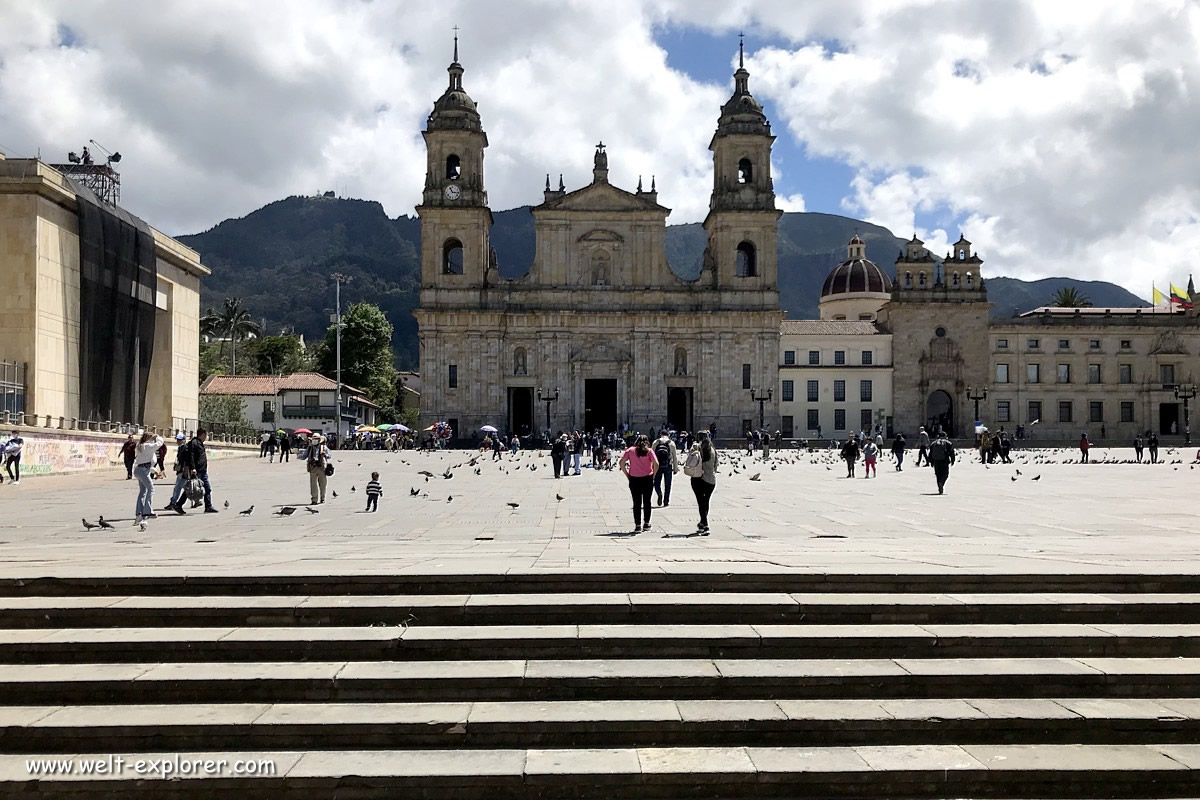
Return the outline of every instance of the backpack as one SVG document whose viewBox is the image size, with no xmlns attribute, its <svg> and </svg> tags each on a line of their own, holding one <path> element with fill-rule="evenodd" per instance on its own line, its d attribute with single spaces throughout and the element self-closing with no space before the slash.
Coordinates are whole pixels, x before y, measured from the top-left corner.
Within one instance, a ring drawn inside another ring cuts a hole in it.
<svg viewBox="0 0 1200 800">
<path fill-rule="evenodd" d="M 689 477 L 696 478 L 702 477 L 704 473 L 703 462 L 700 451 L 698 449 L 689 453 L 685 462 L 683 469 L 684 474 Z"/>
<path fill-rule="evenodd" d="M 928 454 L 929 460 L 942 462 L 950 459 L 945 440 L 939 439 L 933 442 L 930 446 Z"/>
<path fill-rule="evenodd" d="M 659 463 L 660 469 L 670 468 L 671 462 L 669 445 L 660 441 L 655 446 L 654 452 Z"/>
</svg>

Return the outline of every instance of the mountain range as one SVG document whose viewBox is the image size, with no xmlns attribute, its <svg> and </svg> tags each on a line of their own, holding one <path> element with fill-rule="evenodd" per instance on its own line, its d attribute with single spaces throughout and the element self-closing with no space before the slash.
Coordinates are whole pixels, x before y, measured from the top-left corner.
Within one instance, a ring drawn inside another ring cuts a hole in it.
<svg viewBox="0 0 1200 800">
<path fill-rule="evenodd" d="M 411 312 L 418 302 L 420 281 L 420 223 L 412 217 L 389 218 L 379 202 L 323 196 L 293 196 L 267 205 L 242 218 L 226 220 L 204 232 L 177 238 L 198 251 L 213 274 L 202 283 L 202 307 L 218 306 L 225 297 L 238 297 L 268 331 L 293 330 L 312 342 L 325 333 L 335 302 L 331 273 L 342 272 L 353 279 L 342 288 L 343 307 L 360 300 L 377 303 L 395 327 L 393 343 L 399 369 L 418 368 L 417 327 Z M 846 242 L 856 233 L 867 243 L 867 255 L 894 277 L 894 261 L 904 242 L 884 227 L 846 217 L 812 212 L 786 212 L 778 226 L 779 286 L 782 307 L 791 319 L 816 318 L 821 285 L 830 269 L 846 257 Z M 1062 277 L 1031 281 L 985 275 L 993 316 L 1007 316 L 1048 303 L 1058 288 L 1076 287 L 1098 307 L 1145 306 L 1145 302 L 1115 284 Z M 527 272 L 535 255 L 534 224 L 530 206 L 495 213 L 490 237 L 504 278 L 517 278 Z M 684 279 L 698 276 L 706 237 L 700 223 L 667 226 L 666 251 L 672 270 Z"/>
</svg>

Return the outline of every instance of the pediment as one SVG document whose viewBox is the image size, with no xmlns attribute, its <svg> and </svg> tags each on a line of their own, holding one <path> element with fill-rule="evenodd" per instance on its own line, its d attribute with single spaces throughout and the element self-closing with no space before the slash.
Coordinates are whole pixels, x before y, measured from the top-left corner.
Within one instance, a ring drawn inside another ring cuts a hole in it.
<svg viewBox="0 0 1200 800">
<path fill-rule="evenodd" d="M 622 212 L 655 211 L 669 213 L 669 209 L 662 207 L 645 194 L 640 195 L 625 191 L 607 183 L 596 182 L 577 190 L 544 203 L 538 208 L 545 209 L 576 211 L 615 211 Z"/>
<path fill-rule="evenodd" d="M 579 345 L 571 348 L 570 355 L 570 362 L 598 363 L 615 362 L 632 362 L 632 353 L 625 348 L 602 341 L 586 341 Z"/>
<path fill-rule="evenodd" d="M 1150 355 L 1186 354 L 1187 351 L 1180 336 L 1175 331 L 1166 331 L 1159 334 L 1155 339 L 1149 351 Z"/>
<path fill-rule="evenodd" d="M 579 237 L 577 241 L 581 242 L 602 243 L 620 243 L 624 241 L 624 237 L 617 233 L 607 229 L 597 228 L 589 231 Z"/>
</svg>

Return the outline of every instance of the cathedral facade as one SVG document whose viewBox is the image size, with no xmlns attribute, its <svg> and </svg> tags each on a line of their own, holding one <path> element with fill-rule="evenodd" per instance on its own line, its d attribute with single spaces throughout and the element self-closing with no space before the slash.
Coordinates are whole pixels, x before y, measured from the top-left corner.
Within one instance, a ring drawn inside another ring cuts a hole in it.
<svg viewBox="0 0 1200 800">
<path fill-rule="evenodd" d="M 713 137 L 714 185 L 706 220 L 707 244 L 699 277 L 688 281 L 670 270 L 665 247 L 668 208 L 660 204 L 655 184 L 629 191 L 610 184 L 607 148 L 596 146 L 592 183 L 572 191 L 546 183 L 543 202 L 533 209 L 537 250 L 527 274 L 512 280 L 501 278 L 489 240 L 491 221 L 484 178 L 484 151 L 489 144 L 478 110 L 464 88 L 456 46 L 447 89 L 436 102 L 426 126 L 427 173 L 421 206 L 421 290 L 418 310 L 422 387 L 421 427 L 446 420 L 460 437 L 487 425 L 518 433 L 615 427 L 624 422 L 641 431 L 667 422 L 690 431 L 716 424 L 719 436 L 738 436 L 746 426 L 778 420 L 779 332 L 782 319 L 777 284 L 776 229 L 778 218 L 769 164 L 774 137 L 761 105 L 751 95 L 744 65 L 736 71 L 734 94 L 722 108 Z"/>
</svg>

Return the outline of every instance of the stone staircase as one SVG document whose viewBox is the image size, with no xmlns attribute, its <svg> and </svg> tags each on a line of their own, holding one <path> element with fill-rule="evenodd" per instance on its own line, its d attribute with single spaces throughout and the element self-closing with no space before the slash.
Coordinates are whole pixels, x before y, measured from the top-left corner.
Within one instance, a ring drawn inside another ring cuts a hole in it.
<svg viewBox="0 0 1200 800">
<path fill-rule="evenodd" d="M 0 581 L 0 797 L 243 798 L 826 798 L 1023 798 L 1200 797 L 1200 581 L 1191 576 L 1047 575 L 548 574 Z M 32 775 L 34 762 L 43 770 L 70 766 L 72 774 Z"/>
</svg>

